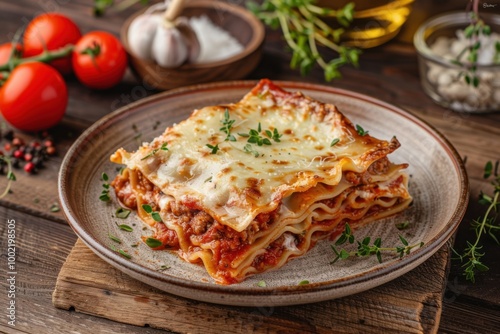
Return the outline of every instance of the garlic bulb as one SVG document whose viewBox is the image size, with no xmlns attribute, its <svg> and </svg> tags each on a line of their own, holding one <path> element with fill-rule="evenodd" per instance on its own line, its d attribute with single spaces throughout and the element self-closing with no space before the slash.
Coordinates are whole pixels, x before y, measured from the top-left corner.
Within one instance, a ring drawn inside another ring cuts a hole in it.
<svg viewBox="0 0 500 334">
<path fill-rule="evenodd" d="M 130 25 L 127 36 L 129 46 L 132 53 L 139 58 L 147 60 L 152 60 L 152 47 L 156 32 L 162 21 L 162 15 L 158 14 L 142 14 L 135 18 Z"/>
<path fill-rule="evenodd" d="M 166 67 L 176 67 L 182 65 L 185 61 L 195 62 L 200 54 L 200 44 L 195 33 L 191 27 L 189 21 L 183 17 L 177 17 L 180 13 L 183 7 L 184 0 L 172 0 L 165 14 L 153 14 L 147 12 L 135 18 L 129 27 L 127 34 L 128 42 L 131 52 L 139 58 L 146 60 L 153 60 L 161 66 Z"/>
<path fill-rule="evenodd" d="M 154 59 L 160 66 L 167 67 L 175 67 L 179 66 L 187 60 L 188 56 L 188 48 L 183 36 L 178 29 L 162 24 L 157 28 L 154 38 L 151 51 Z"/>
</svg>

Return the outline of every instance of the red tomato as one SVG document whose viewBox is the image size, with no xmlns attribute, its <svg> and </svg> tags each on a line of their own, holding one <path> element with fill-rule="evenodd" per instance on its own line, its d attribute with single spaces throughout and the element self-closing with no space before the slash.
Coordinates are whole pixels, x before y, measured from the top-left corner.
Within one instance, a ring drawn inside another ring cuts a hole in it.
<svg viewBox="0 0 500 334">
<path fill-rule="evenodd" d="M 75 44 L 80 39 L 81 35 L 79 28 L 72 20 L 58 13 L 45 13 L 34 18 L 28 25 L 25 31 L 23 39 L 24 49 L 24 57 L 36 56 L 44 51 L 44 45 L 49 50 L 55 50 L 70 44 Z M 60 71 L 63 75 L 71 73 L 71 56 L 52 61 L 50 64 Z"/>
<path fill-rule="evenodd" d="M 111 34 L 103 31 L 94 31 L 85 35 L 79 40 L 74 49 L 72 62 L 74 71 L 79 81 L 91 88 L 100 89 L 106 89 L 112 87 L 121 81 L 127 66 L 127 56 L 125 51 L 119 40 Z"/>
<path fill-rule="evenodd" d="M 10 43 L 5 43 L 0 45 L 0 65 L 3 65 L 7 63 L 11 54 L 12 47 L 12 43 L 8 42 Z M 16 45 L 16 50 L 15 52 L 17 57 L 22 58 L 23 54 L 22 50 L 22 46 L 19 44 Z"/>
<path fill-rule="evenodd" d="M 0 110 L 5 120 L 18 129 L 25 131 L 37 131 L 47 129 L 57 124 L 62 118 L 65 112 L 68 100 L 67 87 L 61 75 L 53 68 L 45 64 L 38 62 L 19 64 L 10 74 L 8 79 L 0 89 Z"/>
</svg>

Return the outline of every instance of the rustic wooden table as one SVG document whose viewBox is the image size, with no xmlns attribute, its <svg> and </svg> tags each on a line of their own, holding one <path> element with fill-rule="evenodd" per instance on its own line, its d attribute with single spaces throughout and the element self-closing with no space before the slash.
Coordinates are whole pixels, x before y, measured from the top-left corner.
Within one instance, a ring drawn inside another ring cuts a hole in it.
<svg viewBox="0 0 500 334">
<path fill-rule="evenodd" d="M 56 128 L 58 156 L 51 158 L 44 169 L 36 175 L 28 176 L 21 170 L 17 171 L 18 178 L 13 187 L 13 192 L 0 201 L 0 219 L 2 266 L 0 303 L 2 310 L 1 333 L 164 333 L 159 330 L 128 325 L 79 313 L 56 309 L 52 304 L 51 297 L 59 271 L 77 238 L 64 219 L 63 214 L 49 209 L 57 201 L 57 173 L 65 152 L 78 135 L 93 122 L 117 108 L 157 92 L 146 89 L 128 73 L 123 82 L 115 88 L 104 92 L 92 91 L 82 86 L 73 78 L 68 79 L 69 103 L 64 121 Z M 397 41 L 392 41 L 384 46 L 364 51 L 359 69 L 348 68 L 342 69 L 343 79 L 328 84 L 373 96 L 402 107 L 430 123 L 445 135 L 456 148 L 462 157 L 467 157 L 466 166 L 470 181 L 471 201 L 465 218 L 456 237 L 456 246 L 461 248 L 467 239 L 474 237 L 468 224 L 484 212 L 484 207 L 479 206 L 476 200 L 481 190 L 491 192 L 491 185 L 482 178 L 485 161 L 500 159 L 500 113 L 478 115 L 458 114 L 437 106 L 425 95 L 420 86 L 416 54 L 413 46 Z M 459 264 L 454 262 L 450 266 L 447 288 L 443 296 L 443 303 L 439 333 L 498 333 L 500 328 L 500 260 L 498 256 L 499 246 L 490 239 L 484 238 L 484 262 L 490 266 L 489 272 L 477 276 L 475 285 L 465 281 L 461 273 Z M 91 1 L 31 0 L 4 1 L 0 2 L 0 42 L 7 42 L 17 29 L 43 11 L 58 11 L 74 19 L 84 32 L 99 29 L 117 34 L 124 19 L 131 11 L 96 19 L 91 14 Z M 290 80 L 323 83 L 321 70 L 314 70 L 305 78 L 288 68 L 289 57 L 278 34 L 268 30 L 262 62 L 248 79 L 269 78 L 279 80 Z M 10 328 L 4 315 L 7 302 L 6 262 L 7 238 L 7 220 L 16 220 L 17 262 L 16 290 L 18 326 Z M 31 135 L 21 134 L 28 141 Z"/>
</svg>

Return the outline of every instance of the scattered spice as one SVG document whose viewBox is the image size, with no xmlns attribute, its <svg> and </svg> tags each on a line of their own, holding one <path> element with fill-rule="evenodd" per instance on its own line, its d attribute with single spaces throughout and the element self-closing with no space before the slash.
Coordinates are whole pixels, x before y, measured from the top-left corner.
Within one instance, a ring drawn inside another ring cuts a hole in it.
<svg viewBox="0 0 500 334">
<path fill-rule="evenodd" d="M 406 221 L 399 223 L 395 225 L 398 230 L 403 230 L 408 228 L 410 224 L 409 221 Z"/>
<path fill-rule="evenodd" d="M 160 268 L 157 269 L 157 271 L 163 271 L 171 268 L 171 266 L 169 265 L 161 265 Z"/>
<path fill-rule="evenodd" d="M 59 212 L 60 210 L 60 209 L 57 203 L 53 203 L 50 208 L 50 210 L 49 208 L 50 212 Z"/>
</svg>

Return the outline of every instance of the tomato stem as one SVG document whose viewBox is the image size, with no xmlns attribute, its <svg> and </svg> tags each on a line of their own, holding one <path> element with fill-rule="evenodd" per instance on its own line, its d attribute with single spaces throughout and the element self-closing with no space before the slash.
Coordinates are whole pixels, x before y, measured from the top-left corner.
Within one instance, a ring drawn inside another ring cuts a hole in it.
<svg viewBox="0 0 500 334">
<path fill-rule="evenodd" d="M 24 63 L 33 62 L 42 62 L 47 63 L 53 60 L 63 58 L 71 54 L 75 45 L 69 44 L 65 46 L 58 49 L 54 50 L 45 51 L 40 54 L 36 56 L 25 58 L 14 58 L 6 64 L 0 66 L 0 71 L 12 71 L 14 67 Z"/>
</svg>

